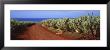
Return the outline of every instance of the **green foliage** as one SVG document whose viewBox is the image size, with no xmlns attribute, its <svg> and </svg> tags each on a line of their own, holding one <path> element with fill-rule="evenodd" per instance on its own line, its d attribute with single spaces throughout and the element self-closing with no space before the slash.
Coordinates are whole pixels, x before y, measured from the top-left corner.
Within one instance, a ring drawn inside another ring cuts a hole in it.
<svg viewBox="0 0 110 50">
<path fill-rule="evenodd" d="M 32 25 L 36 23 L 28 22 L 22 22 L 11 19 L 11 33 L 18 33 L 23 32 L 26 28 L 27 27 L 31 26 Z"/>
<path fill-rule="evenodd" d="M 22 20 L 22 22 L 14 20 L 11 20 L 11 26 L 17 26 L 22 25 L 33 24 L 32 22 L 23 22 Z"/>
<path fill-rule="evenodd" d="M 48 27 L 52 27 L 56 29 L 60 29 L 60 30 L 64 31 L 77 32 L 74 30 L 78 30 L 80 34 L 81 33 L 87 33 L 85 34 L 91 33 L 89 34 L 94 34 L 97 33 L 93 30 L 99 31 L 97 32 L 101 32 L 96 29 L 100 28 L 100 17 L 98 16 L 82 16 L 78 18 L 66 18 L 52 19 L 46 20 L 41 22 L 43 26 L 44 25 Z M 94 32 L 95 32 L 96 33 L 94 33 Z"/>
</svg>

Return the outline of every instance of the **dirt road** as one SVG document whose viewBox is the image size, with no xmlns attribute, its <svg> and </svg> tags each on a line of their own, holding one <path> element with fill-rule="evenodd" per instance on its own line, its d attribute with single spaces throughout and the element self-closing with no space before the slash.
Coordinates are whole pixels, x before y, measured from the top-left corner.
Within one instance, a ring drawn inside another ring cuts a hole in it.
<svg viewBox="0 0 110 50">
<path fill-rule="evenodd" d="M 33 25 L 31 27 L 27 28 L 27 31 L 25 31 L 22 33 L 20 33 L 22 34 L 16 37 L 24 40 L 65 40 L 74 39 L 70 37 L 66 37 L 59 35 L 58 35 L 54 32 L 53 32 L 42 26 L 37 24 Z"/>
</svg>

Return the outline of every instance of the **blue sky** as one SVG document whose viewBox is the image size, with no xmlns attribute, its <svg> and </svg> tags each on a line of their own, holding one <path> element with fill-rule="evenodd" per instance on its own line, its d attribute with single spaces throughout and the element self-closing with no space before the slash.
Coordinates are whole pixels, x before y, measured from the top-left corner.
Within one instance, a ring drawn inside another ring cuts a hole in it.
<svg viewBox="0 0 110 50">
<path fill-rule="evenodd" d="M 81 16 L 85 16 L 89 14 L 88 13 L 92 14 L 93 11 L 93 15 L 96 16 L 100 16 L 100 10 L 11 10 L 10 13 L 11 18 L 62 18 L 66 17 L 69 18 L 73 18 Z"/>
</svg>

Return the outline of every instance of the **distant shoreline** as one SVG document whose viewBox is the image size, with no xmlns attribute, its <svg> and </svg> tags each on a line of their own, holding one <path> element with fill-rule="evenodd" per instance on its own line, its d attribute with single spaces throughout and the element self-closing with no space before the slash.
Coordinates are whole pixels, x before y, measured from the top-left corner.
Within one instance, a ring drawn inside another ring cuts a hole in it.
<svg viewBox="0 0 110 50">
<path fill-rule="evenodd" d="M 11 18 L 11 20 L 21 21 L 22 23 L 22 21 L 25 22 L 39 22 L 44 20 L 53 19 L 64 19 L 62 18 Z M 73 19 L 75 18 L 70 18 Z"/>
</svg>

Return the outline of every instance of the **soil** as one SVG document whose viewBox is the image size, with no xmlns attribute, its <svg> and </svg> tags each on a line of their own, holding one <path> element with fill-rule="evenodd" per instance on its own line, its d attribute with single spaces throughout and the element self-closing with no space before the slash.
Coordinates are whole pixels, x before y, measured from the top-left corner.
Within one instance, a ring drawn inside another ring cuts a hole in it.
<svg viewBox="0 0 110 50">
<path fill-rule="evenodd" d="M 56 32 L 53 32 L 47 28 L 42 26 L 38 24 L 35 24 L 27 28 L 27 30 L 22 33 L 19 33 L 21 34 L 16 36 L 17 39 L 15 40 L 69 40 L 78 39 L 78 37 L 73 37 L 65 36 L 62 34 L 56 34 Z"/>
</svg>

